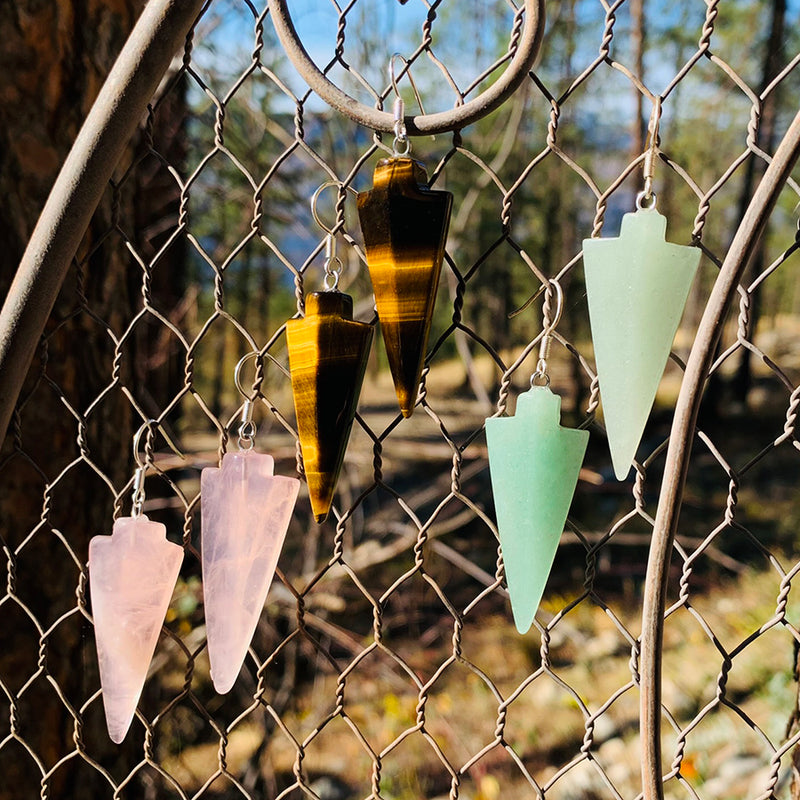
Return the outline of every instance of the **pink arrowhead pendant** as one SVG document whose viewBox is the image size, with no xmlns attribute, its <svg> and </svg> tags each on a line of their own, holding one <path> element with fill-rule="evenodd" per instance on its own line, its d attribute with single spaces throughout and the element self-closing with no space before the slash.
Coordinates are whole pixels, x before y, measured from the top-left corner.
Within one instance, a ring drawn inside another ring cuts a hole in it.
<svg viewBox="0 0 800 800">
<path fill-rule="evenodd" d="M 624 215 L 619 238 L 585 239 L 583 245 L 587 299 L 603 410 L 614 471 L 619 480 L 625 479 L 638 449 L 700 259 L 699 248 L 665 242 L 667 219 L 653 208 L 641 208 L 635 212 Z"/>
<path fill-rule="evenodd" d="M 201 474 L 202 551 L 203 586 L 208 646 L 212 680 L 218 693 L 227 693 L 232 687 L 239 673 L 260 616 L 277 565 L 300 486 L 296 478 L 273 475 L 274 463 L 272 456 L 251 451 L 225 453 L 221 468 L 205 468 Z"/>
<path fill-rule="evenodd" d="M 485 423 L 492 486 L 507 583 L 515 624 L 520 633 L 527 632 L 533 621 L 551 569 L 577 482 L 589 437 L 589 431 L 562 428 L 559 423 L 561 399 L 544 386 L 535 386 L 519 396 L 515 417 L 488 418 Z"/>
<path fill-rule="evenodd" d="M 114 522 L 112 536 L 94 536 L 89 545 L 89 581 L 103 699 L 109 736 L 117 745 L 123 741 L 132 721 L 183 558 L 183 548 L 166 540 L 166 527 L 141 516 L 119 518 Z"/>
</svg>

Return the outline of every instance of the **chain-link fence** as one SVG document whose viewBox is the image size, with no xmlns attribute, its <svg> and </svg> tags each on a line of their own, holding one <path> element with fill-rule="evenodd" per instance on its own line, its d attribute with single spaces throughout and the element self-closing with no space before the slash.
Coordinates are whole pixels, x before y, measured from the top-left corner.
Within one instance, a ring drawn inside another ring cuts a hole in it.
<svg viewBox="0 0 800 800">
<path fill-rule="evenodd" d="M 744 211 L 796 109 L 800 56 L 796 3 L 681 0 L 666 9 L 638 0 L 551 2 L 538 61 L 508 101 L 462 130 L 411 137 L 434 187 L 452 191 L 455 203 L 430 342 L 415 414 L 401 417 L 380 346 L 374 346 L 330 520 L 315 525 L 304 488 L 245 667 L 229 695 L 213 692 L 206 651 L 200 568 L 200 472 L 233 446 L 242 402 L 232 380 L 236 362 L 249 351 L 260 355 L 248 383 L 258 392 L 256 449 L 273 454 L 279 475 L 300 470 L 283 322 L 303 311 L 303 296 L 322 287 L 326 233 L 312 221 L 308 198 L 325 181 L 339 182 L 320 199 L 319 215 L 337 231 L 342 288 L 354 297 L 356 319 L 375 319 L 352 190 L 368 189 L 375 160 L 391 151 L 391 137 L 357 124 L 314 94 L 286 56 L 264 3 L 212 0 L 195 23 L 108 187 L 58 298 L 15 410 L 0 462 L 6 583 L 0 601 L 0 798 L 474 798 L 634 798 L 642 793 L 640 710 L 640 640 L 646 567 L 676 399 L 699 319 Z M 690 451 L 689 472 L 667 578 L 660 713 L 666 797 L 763 798 L 790 796 L 792 750 L 797 743 L 795 654 L 799 608 L 794 592 L 799 447 L 794 428 L 800 394 L 800 282 L 796 279 L 797 184 L 789 178 L 738 289 L 738 304 L 724 321 Z M 700 247 L 704 256 L 636 464 L 626 481 L 614 480 L 600 412 L 581 261 L 582 238 L 616 235 L 622 213 L 633 209 L 646 161 L 671 240 Z M 464 106 L 502 74 L 525 39 L 524 10 L 513 3 L 369 2 L 293 2 L 297 34 L 325 77 L 368 107 L 390 108 L 395 95 L 386 70 L 393 51 L 405 56 L 397 77 L 409 114 Z M 513 630 L 496 536 L 483 423 L 529 384 L 541 335 L 546 281 L 558 280 L 566 300 L 550 357 L 552 388 L 563 398 L 564 424 L 591 431 L 589 447 L 551 578 L 532 631 L 522 637 Z M 186 550 L 181 573 L 132 729 L 121 747 L 110 744 L 105 730 L 87 585 L 88 539 L 130 512 L 133 432 L 150 418 L 145 512 Z M 159 429 L 179 444 L 185 461 L 171 453 Z"/>
</svg>

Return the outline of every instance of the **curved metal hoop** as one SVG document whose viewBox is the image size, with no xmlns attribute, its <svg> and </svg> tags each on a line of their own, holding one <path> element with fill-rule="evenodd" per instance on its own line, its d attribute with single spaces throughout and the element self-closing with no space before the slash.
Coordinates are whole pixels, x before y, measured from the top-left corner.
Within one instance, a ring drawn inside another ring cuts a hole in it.
<svg viewBox="0 0 800 800">
<path fill-rule="evenodd" d="M 411 135 L 432 134 L 458 130 L 474 122 L 500 106 L 515 90 L 528 74 L 539 51 L 544 31 L 544 0 L 524 0 L 525 22 L 514 56 L 502 76 L 488 89 L 472 100 L 447 111 L 405 118 L 406 131 Z M 330 106 L 359 123 L 376 131 L 391 133 L 394 129 L 395 120 L 392 113 L 378 110 L 355 100 L 332 83 L 313 62 L 298 36 L 288 10 L 288 0 L 268 0 L 268 6 L 274 27 L 286 53 L 298 71 L 311 88 Z"/>
</svg>

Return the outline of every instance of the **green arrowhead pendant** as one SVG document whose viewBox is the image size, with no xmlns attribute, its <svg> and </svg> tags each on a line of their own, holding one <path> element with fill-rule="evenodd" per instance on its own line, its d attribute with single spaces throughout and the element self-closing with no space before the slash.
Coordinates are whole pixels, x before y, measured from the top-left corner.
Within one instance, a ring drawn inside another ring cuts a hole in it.
<svg viewBox="0 0 800 800">
<path fill-rule="evenodd" d="M 404 417 L 410 417 L 416 401 L 445 248 L 453 197 L 450 192 L 430 190 L 427 186 L 427 176 L 422 164 L 410 158 L 396 157 L 379 161 L 374 173 L 372 190 L 358 194 L 358 211 L 365 244 L 366 256 L 390 369 L 392 374 L 400 407 Z"/>
<path fill-rule="evenodd" d="M 643 433 L 701 255 L 699 248 L 665 242 L 666 218 L 654 209 L 642 208 L 624 216 L 619 238 L 584 240 L 583 245 L 587 297 L 599 384 L 610 451 L 616 477 L 621 481 L 627 476 Z"/>
<path fill-rule="evenodd" d="M 515 417 L 489 418 L 485 423 L 492 487 L 507 582 L 515 624 L 520 633 L 525 633 L 531 626 L 548 578 L 577 482 L 589 437 L 589 431 L 569 429 L 560 427 L 561 398 L 543 386 L 535 386 L 518 397 Z"/>
</svg>

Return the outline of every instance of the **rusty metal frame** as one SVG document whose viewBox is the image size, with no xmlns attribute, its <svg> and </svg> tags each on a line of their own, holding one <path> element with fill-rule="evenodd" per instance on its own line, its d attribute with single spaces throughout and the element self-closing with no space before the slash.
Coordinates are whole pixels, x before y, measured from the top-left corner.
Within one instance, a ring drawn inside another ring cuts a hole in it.
<svg viewBox="0 0 800 800">
<path fill-rule="evenodd" d="M 115 64 L 54 186 L 24 256 L 0 316 L 0 436 L 2 440 L 40 336 L 71 261 L 115 167 L 170 62 L 204 4 L 204 0 L 151 0 Z M 649 556 L 642 613 L 640 733 L 642 741 L 642 783 L 644 800 L 663 800 L 663 772 L 661 762 L 661 664 L 667 580 L 699 408 L 712 357 L 737 285 L 780 193 L 800 153 L 800 112 L 788 129 L 739 226 L 707 304 L 687 364 L 675 412 Z M 406 118 L 409 133 L 424 133 L 458 129 L 500 105 L 526 75 L 542 42 L 543 0 L 526 0 L 526 24 L 509 67 L 491 91 L 502 84 L 493 97 L 482 96 L 446 113 Z M 313 71 L 301 70 L 304 78 L 334 109 L 375 130 L 392 131 L 393 115 L 358 104 L 335 87 L 338 96 L 325 94 L 332 84 L 315 66 Z M 286 0 L 268 0 L 277 32 L 289 19 Z M 280 37 L 291 58 L 303 45 Z"/>
<path fill-rule="evenodd" d="M 517 42 L 512 59 L 501 77 L 486 90 L 472 100 L 458 104 L 455 108 L 442 112 L 405 117 L 406 130 L 412 135 L 432 134 L 457 131 L 478 120 L 497 108 L 513 93 L 527 76 L 537 57 L 543 37 L 545 24 L 545 0 L 525 0 L 523 8 L 525 19 L 524 27 Z M 328 105 L 362 125 L 376 131 L 392 132 L 395 122 L 393 114 L 360 103 L 333 84 L 313 61 L 300 40 L 289 13 L 287 0 L 268 0 L 270 16 L 284 50 L 304 80 Z"/>
<path fill-rule="evenodd" d="M 664 800 L 661 755 L 661 659 L 668 573 L 699 409 L 716 345 L 721 335 L 724 319 L 734 297 L 739 282 L 775 204 L 800 154 L 800 111 L 787 131 L 761 181 L 738 228 L 704 311 L 687 363 L 674 415 L 648 561 L 642 617 L 640 729 L 642 740 L 642 783 L 644 800 Z"/>
<path fill-rule="evenodd" d="M 4 438 L 14 407 L 46 322 L 76 251 L 118 162 L 172 60 L 201 11 L 205 0 L 151 0 L 146 6 L 107 78 L 54 184 L 19 266 L 0 315 L 0 441 Z"/>
</svg>

